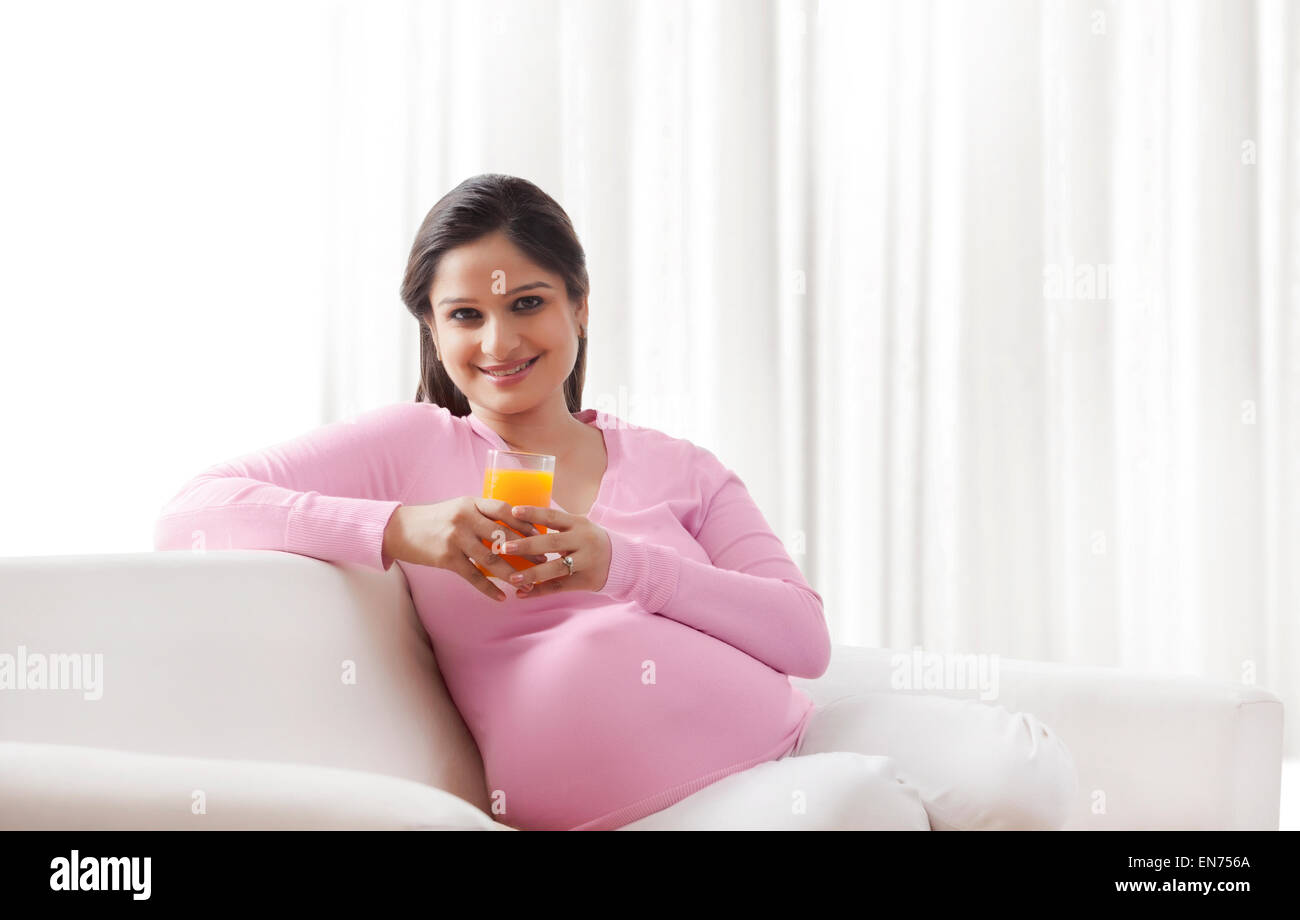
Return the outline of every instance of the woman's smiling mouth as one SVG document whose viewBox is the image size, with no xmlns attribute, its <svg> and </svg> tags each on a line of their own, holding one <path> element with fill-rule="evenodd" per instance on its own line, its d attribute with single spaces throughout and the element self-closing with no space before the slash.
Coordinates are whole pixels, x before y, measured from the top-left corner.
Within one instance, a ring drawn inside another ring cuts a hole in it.
<svg viewBox="0 0 1300 920">
<path fill-rule="evenodd" d="M 494 380 L 505 380 L 523 377 L 536 362 L 541 355 L 537 355 L 529 359 L 508 364 L 486 367 L 478 366 L 479 370 Z"/>
</svg>

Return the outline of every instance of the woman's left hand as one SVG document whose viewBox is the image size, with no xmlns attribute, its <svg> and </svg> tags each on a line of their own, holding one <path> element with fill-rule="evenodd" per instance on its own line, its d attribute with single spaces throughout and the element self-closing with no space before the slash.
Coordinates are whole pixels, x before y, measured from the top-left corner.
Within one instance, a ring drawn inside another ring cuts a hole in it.
<svg viewBox="0 0 1300 920">
<path fill-rule="evenodd" d="M 606 530 L 583 516 L 538 506 L 515 506 L 511 513 L 521 521 L 546 527 L 548 533 L 510 540 L 501 547 L 501 552 L 512 555 L 557 553 L 571 558 L 574 564 L 572 574 L 559 557 L 515 573 L 509 581 L 517 587 L 516 596 L 522 598 L 536 597 L 560 591 L 579 590 L 600 591 L 606 583 L 611 557 L 611 545 Z"/>
</svg>

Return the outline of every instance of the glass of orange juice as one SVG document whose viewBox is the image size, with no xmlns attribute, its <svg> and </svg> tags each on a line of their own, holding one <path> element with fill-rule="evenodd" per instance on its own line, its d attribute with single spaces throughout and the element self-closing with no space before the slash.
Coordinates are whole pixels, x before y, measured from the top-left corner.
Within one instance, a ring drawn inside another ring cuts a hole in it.
<svg viewBox="0 0 1300 920">
<path fill-rule="evenodd" d="M 503 500 L 513 506 L 526 505 L 548 508 L 551 502 L 556 456 L 530 452 L 490 449 L 487 458 L 482 497 Z M 501 553 L 502 558 L 518 571 L 532 567 L 535 563 L 523 557 Z M 507 539 L 526 536 L 499 521 Z M 539 533 L 546 533 L 547 529 L 542 524 L 534 523 Z M 491 547 L 491 542 L 484 540 L 485 545 Z"/>
</svg>

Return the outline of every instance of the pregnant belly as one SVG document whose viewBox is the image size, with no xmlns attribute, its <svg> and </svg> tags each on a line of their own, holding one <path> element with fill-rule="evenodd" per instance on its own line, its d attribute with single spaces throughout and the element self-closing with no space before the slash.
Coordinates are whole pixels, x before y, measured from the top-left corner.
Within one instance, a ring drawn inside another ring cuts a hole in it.
<svg viewBox="0 0 1300 920">
<path fill-rule="evenodd" d="M 489 794 L 500 821 L 524 829 L 568 829 L 738 763 L 763 756 L 792 737 L 809 701 L 784 675 L 718 639 L 675 621 L 640 610 L 589 611 L 551 630 L 512 638 L 506 654 L 494 655 L 491 673 L 475 670 L 472 715 L 465 714 L 483 755 Z"/>
</svg>

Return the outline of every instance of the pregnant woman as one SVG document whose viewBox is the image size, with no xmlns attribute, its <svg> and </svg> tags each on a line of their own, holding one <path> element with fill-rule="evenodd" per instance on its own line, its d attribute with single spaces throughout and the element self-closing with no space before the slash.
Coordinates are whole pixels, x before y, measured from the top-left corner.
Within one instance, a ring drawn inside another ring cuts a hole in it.
<svg viewBox="0 0 1300 920">
<path fill-rule="evenodd" d="M 832 651 L 821 598 L 807 583 L 737 476 L 704 447 L 582 407 L 588 336 L 588 282 L 584 252 L 563 209 L 535 185 L 514 177 L 484 174 L 465 181 L 434 205 L 417 232 L 400 294 L 421 328 L 421 379 L 414 401 L 382 407 L 203 471 L 169 502 L 156 525 L 156 549 L 187 549 L 197 529 L 210 545 L 287 551 L 333 562 L 402 569 L 446 684 L 481 752 L 495 819 L 518 829 L 610 829 L 630 827 L 1060 828 L 1077 786 L 1072 759 L 1058 737 L 1031 716 L 971 701 L 896 693 L 851 695 L 819 707 L 788 678 L 822 676 Z M 480 496 L 489 448 L 555 455 L 554 498 L 549 507 L 516 507 Z M 493 551 L 525 557 L 535 565 L 519 572 Z M 502 546 L 500 520 L 519 533 Z"/>
</svg>

